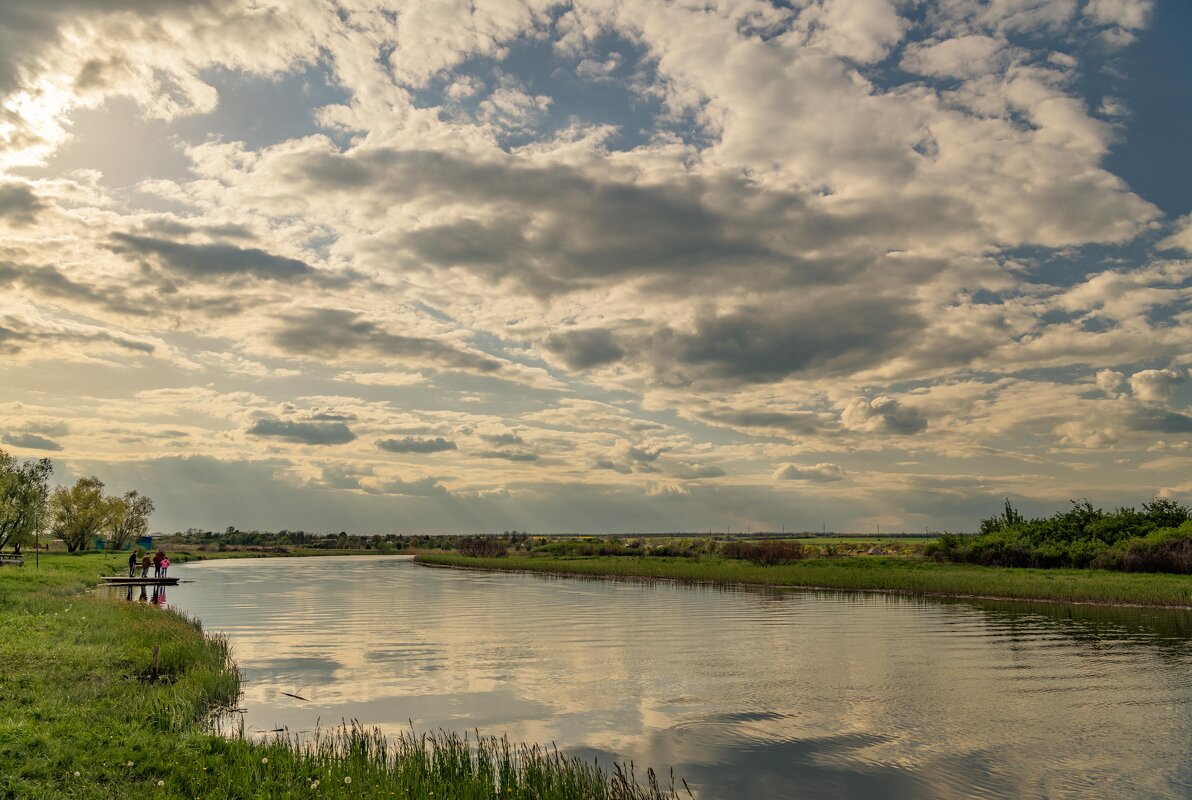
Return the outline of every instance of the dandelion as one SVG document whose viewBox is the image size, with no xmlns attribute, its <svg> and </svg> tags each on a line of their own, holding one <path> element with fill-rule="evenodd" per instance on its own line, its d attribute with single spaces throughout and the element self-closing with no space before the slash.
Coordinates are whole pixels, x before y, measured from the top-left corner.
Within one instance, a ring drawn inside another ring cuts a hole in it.
<svg viewBox="0 0 1192 800">
<path fill-rule="evenodd" d="M 316 789 L 319 787 L 320 781 L 316 779 L 311 782 L 310 787 L 312 789 Z"/>
<path fill-rule="evenodd" d="M 346 776 L 344 780 L 345 785 L 346 784 L 350 784 L 352 780 L 350 776 Z"/>
<path fill-rule="evenodd" d="M 133 762 L 129 760 L 125 766 L 130 768 L 133 766 Z"/>
<path fill-rule="evenodd" d="M 267 764 L 268 762 L 268 757 L 264 757 L 261 759 L 261 763 L 263 764 Z"/>
<path fill-rule="evenodd" d="M 73 774 L 75 778 L 79 778 L 80 777 L 80 773 L 79 771 L 75 771 Z"/>
<path fill-rule="evenodd" d="M 164 786 L 164 780 L 159 779 L 157 782 L 157 786 L 161 787 Z"/>
</svg>

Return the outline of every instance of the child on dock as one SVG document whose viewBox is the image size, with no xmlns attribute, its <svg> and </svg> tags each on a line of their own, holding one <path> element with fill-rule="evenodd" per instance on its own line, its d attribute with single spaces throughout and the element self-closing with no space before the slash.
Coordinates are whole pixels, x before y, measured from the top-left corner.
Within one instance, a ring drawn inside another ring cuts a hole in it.
<svg viewBox="0 0 1192 800">
<path fill-rule="evenodd" d="M 160 566 L 160 573 L 159 577 L 163 579 L 167 577 L 167 573 L 169 565 L 169 559 L 163 555 L 163 557 Z"/>
</svg>

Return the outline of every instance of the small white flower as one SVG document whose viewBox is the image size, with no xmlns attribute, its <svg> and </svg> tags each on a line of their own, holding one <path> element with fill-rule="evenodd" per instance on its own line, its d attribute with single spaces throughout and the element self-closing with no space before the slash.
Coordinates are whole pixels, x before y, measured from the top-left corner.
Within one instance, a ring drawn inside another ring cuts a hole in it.
<svg viewBox="0 0 1192 800">
<path fill-rule="evenodd" d="M 346 784 L 350 784 L 352 780 L 350 776 L 346 776 L 344 780 L 345 785 Z"/>
<path fill-rule="evenodd" d="M 126 765 L 127 767 L 131 767 L 133 766 L 133 762 L 132 761 L 128 761 Z"/>
<path fill-rule="evenodd" d="M 76 778 L 80 777 L 80 773 L 79 771 L 75 771 L 73 774 L 75 778 Z"/>
<path fill-rule="evenodd" d="M 262 764 L 266 764 L 268 763 L 268 759 L 267 757 L 263 757 L 261 761 Z"/>
<path fill-rule="evenodd" d="M 310 787 L 312 789 L 317 789 L 319 786 L 320 781 L 316 779 L 311 782 Z"/>
<path fill-rule="evenodd" d="M 160 778 L 157 782 L 157 786 L 162 787 L 160 786 L 164 786 L 164 780 L 160 780 Z"/>
</svg>

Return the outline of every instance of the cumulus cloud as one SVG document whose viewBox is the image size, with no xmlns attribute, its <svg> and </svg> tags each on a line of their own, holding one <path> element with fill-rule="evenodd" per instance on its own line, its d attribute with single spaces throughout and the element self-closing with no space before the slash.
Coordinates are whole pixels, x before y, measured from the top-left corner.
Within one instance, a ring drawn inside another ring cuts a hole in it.
<svg viewBox="0 0 1192 800">
<path fill-rule="evenodd" d="M 21 226 L 29 225 L 35 221 L 39 212 L 47 206 L 27 184 L 11 183 L 0 183 L 0 220 L 4 220 L 11 224 Z"/>
<path fill-rule="evenodd" d="M 1159 247 L 1170 250 L 1180 249 L 1192 256 L 1192 213 L 1179 218 L 1173 226 L 1171 235 L 1161 241 Z"/>
<path fill-rule="evenodd" d="M 384 451 L 396 453 L 431 453 L 456 450 L 457 446 L 455 442 L 441 437 L 428 438 L 408 437 L 377 440 L 378 447 Z"/>
<path fill-rule="evenodd" d="M 843 468 L 837 465 L 829 463 L 820 463 L 813 465 L 800 465 L 788 462 L 779 465 L 771 477 L 777 481 L 803 481 L 824 483 L 842 480 L 848 476 Z"/>
<path fill-rule="evenodd" d="M 446 367 L 489 373 L 500 369 L 500 362 L 484 355 L 461 349 L 437 339 L 391 333 L 354 311 L 344 309 L 315 308 L 281 316 L 281 325 L 272 331 L 271 340 L 276 347 L 289 354 L 329 359 L 349 357 L 354 355 L 391 358 L 399 362 L 426 363 Z"/>
<path fill-rule="evenodd" d="M 863 398 L 856 398 L 845 405 L 841 417 L 842 423 L 849 429 L 871 433 L 899 435 L 912 435 L 925 431 L 928 422 L 917 409 L 902 405 L 897 399 L 886 396 L 880 396 L 870 400 Z"/>
<path fill-rule="evenodd" d="M 1006 44 L 992 37 L 980 35 L 968 35 L 936 42 L 918 43 L 905 48 L 900 67 L 911 72 L 938 77 L 975 78 L 995 71 L 998 61 L 1008 56 Z"/>
<path fill-rule="evenodd" d="M 570 369 L 582 370 L 618 361 L 625 355 L 624 350 L 617 344 L 611 331 L 600 329 L 592 329 L 580 331 L 570 331 L 558 334 L 553 334 L 546 339 L 545 346 L 550 352 L 559 356 Z"/>
<path fill-rule="evenodd" d="M 1137 372 L 1130 376 L 1129 383 L 1135 397 L 1145 402 L 1165 403 L 1172 399 L 1180 384 L 1187 380 L 1188 376 L 1185 372 L 1172 369 L 1151 369 Z"/>
<path fill-rule="evenodd" d="M 312 273 L 311 267 L 299 260 L 275 255 L 256 248 L 243 248 L 223 243 L 195 244 L 183 243 L 157 238 L 118 233 L 112 235 L 116 252 L 141 257 L 155 257 L 162 266 L 171 272 L 194 279 L 208 279 L 229 276 L 248 276 L 265 279 L 291 279 L 305 277 Z"/>
<path fill-rule="evenodd" d="M 1123 373 L 1107 369 L 1103 369 L 1096 373 L 1096 383 L 1098 387 L 1108 395 L 1112 397 L 1119 397 L 1123 395 L 1127 385 L 1127 381 L 1126 377 Z"/>
<path fill-rule="evenodd" d="M 10 433 L 4 435 L 3 441 L 10 445 L 26 449 L 53 451 L 63 451 L 62 445 L 51 439 L 32 433 Z"/>
<path fill-rule="evenodd" d="M 349 443 L 357 437 L 344 422 L 305 422 L 286 420 L 275 418 L 264 418 L 256 421 L 247 431 L 249 435 L 274 438 L 293 443 L 312 445 L 335 445 Z"/>
</svg>

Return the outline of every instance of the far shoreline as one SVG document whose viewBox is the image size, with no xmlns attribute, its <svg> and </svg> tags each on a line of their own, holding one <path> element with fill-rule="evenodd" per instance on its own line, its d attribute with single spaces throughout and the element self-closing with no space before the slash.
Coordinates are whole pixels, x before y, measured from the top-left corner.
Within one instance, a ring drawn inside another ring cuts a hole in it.
<svg viewBox="0 0 1192 800">
<path fill-rule="evenodd" d="M 607 557 L 516 557 L 481 558 L 439 554 L 418 554 L 412 561 L 426 567 L 652 583 L 657 582 L 691 585 L 785 589 L 875 594 L 941 599 L 1026 602 L 1052 604 L 1192 611 L 1192 577 L 1166 574 L 1117 573 L 1089 570 L 1036 570 L 1013 568 L 943 565 L 932 562 L 897 563 L 892 559 L 865 559 L 866 564 L 850 565 L 846 559 L 828 565 L 819 560 L 769 567 L 742 565 L 721 560 L 694 561 L 657 557 L 611 559 Z M 982 578 L 1009 591 L 974 591 L 965 589 Z M 814 582 L 814 576 L 831 576 L 835 570 L 837 581 Z M 901 582 L 921 585 L 889 585 Z"/>
</svg>

